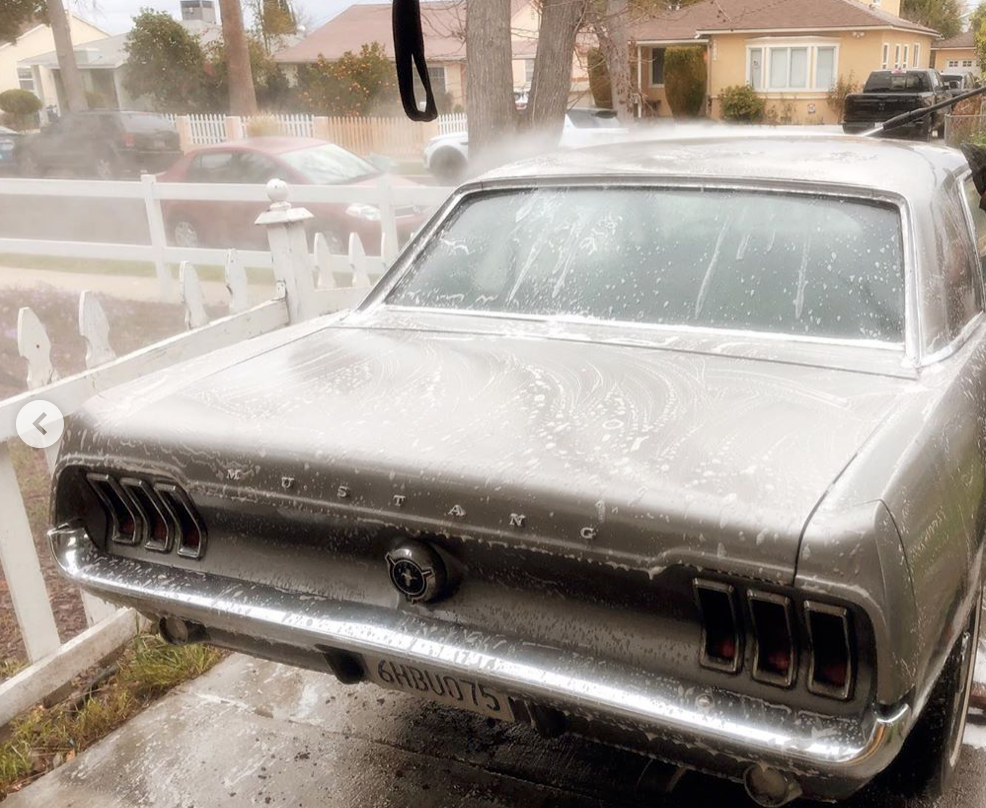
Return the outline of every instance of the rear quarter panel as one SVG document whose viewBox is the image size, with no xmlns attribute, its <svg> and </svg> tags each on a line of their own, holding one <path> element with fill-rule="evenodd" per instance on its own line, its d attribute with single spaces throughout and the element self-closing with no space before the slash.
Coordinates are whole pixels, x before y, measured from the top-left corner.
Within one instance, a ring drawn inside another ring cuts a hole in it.
<svg viewBox="0 0 986 808">
<path fill-rule="evenodd" d="M 924 370 L 826 496 L 805 531 L 799 555 L 797 579 L 800 586 L 856 594 L 874 621 L 878 645 L 878 701 L 890 705 L 912 693 L 916 708 L 920 709 L 969 613 L 975 583 L 982 575 L 984 531 L 986 524 L 986 470 L 983 441 L 986 434 L 986 326 L 981 325 L 955 355 Z"/>
</svg>

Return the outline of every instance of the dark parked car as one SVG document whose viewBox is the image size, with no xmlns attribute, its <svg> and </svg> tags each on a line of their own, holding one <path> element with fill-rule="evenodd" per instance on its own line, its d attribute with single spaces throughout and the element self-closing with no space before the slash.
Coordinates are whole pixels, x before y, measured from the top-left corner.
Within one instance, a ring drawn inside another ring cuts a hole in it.
<svg viewBox="0 0 986 808">
<path fill-rule="evenodd" d="M 942 79 L 952 97 L 954 97 L 976 88 L 977 84 L 974 76 L 969 73 L 951 73 L 949 74 L 942 74 Z"/>
<path fill-rule="evenodd" d="M 16 131 L 0 126 L 0 175 L 17 173 L 16 147 L 21 135 Z"/>
<path fill-rule="evenodd" d="M 869 129 L 897 115 L 947 100 L 952 96 L 936 70 L 901 70 L 897 71 L 881 70 L 870 74 L 861 92 L 847 95 L 845 100 L 843 120 L 843 130 L 848 133 L 858 133 Z M 908 125 L 893 130 L 888 136 L 893 137 L 928 140 L 935 130 L 941 137 L 944 133 L 944 121 L 945 111 L 939 111 L 928 115 Z"/>
<path fill-rule="evenodd" d="M 43 176 L 49 172 L 70 171 L 103 179 L 113 179 L 163 171 L 182 155 L 176 126 L 165 117 L 152 113 L 117 111 L 94 111 L 64 115 L 34 135 L 23 138 L 17 150 L 21 173 L 27 176 Z"/>
<path fill-rule="evenodd" d="M 159 177 L 162 182 L 223 183 L 263 184 L 275 178 L 297 185 L 374 185 L 383 173 L 371 163 L 332 143 L 316 139 L 293 137 L 261 137 L 203 147 L 190 152 Z M 175 245 L 183 247 L 214 246 L 218 247 L 263 246 L 267 243 L 265 233 L 253 223 L 266 206 L 263 202 L 176 201 L 165 203 L 163 208 L 168 236 Z M 333 253 L 345 252 L 350 233 L 357 233 L 368 254 L 379 254 L 381 231 L 379 208 L 371 204 L 322 203 L 305 205 L 314 215 L 312 230 L 324 234 Z M 414 205 L 396 209 L 398 235 L 403 242 L 423 222 L 423 211 Z M 392 185 L 414 185 L 412 181 L 396 175 L 388 178 Z"/>
<path fill-rule="evenodd" d="M 171 642 L 203 641 L 415 694 L 503 721 L 526 722 L 546 734 L 579 733 L 742 782 L 761 805 L 779 806 L 801 795 L 832 800 L 847 797 L 893 764 L 885 782 L 907 793 L 939 794 L 959 764 L 980 622 L 986 516 L 986 326 L 979 242 L 986 220 L 960 152 L 928 145 L 857 138 L 771 136 L 625 143 L 560 153 L 498 170 L 458 189 L 355 312 L 244 342 L 228 352 L 176 365 L 94 398 L 67 423 L 53 482 L 51 547 L 62 571 L 86 590 L 151 616 Z"/>
</svg>

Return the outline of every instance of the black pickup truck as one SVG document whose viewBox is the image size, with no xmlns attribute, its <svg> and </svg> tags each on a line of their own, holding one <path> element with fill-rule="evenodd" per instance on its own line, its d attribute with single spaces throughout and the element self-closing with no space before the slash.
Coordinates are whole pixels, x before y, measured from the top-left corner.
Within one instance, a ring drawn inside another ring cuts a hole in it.
<svg viewBox="0 0 986 808">
<path fill-rule="evenodd" d="M 866 130 L 897 115 L 944 101 L 952 96 L 936 70 L 880 70 L 870 74 L 861 92 L 847 95 L 845 101 L 842 127 L 846 133 L 858 133 Z M 941 110 L 924 117 L 906 126 L 893 129 L 887 136 L 929 140 L 934 130 L 943 136 L 945 111 Z"/>
</svg>

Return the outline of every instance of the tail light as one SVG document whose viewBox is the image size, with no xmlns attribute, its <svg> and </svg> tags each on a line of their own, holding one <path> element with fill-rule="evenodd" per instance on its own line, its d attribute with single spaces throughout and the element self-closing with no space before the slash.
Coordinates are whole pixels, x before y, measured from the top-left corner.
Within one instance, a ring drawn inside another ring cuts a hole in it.
<svg viewBox="0 0 986 808">
<path fill-rule="evenodd" d="M 144 546 L 148 549 L 160 552 L 169 552 L 177 527 L 177 520 L 155 494 L 147 482 L 134 478 L 124 478 L 120 480 L 121 486 L 143 513 L 146 527 L 145 531 Z"/>
<path fill-rule="evenodd" d="M 847 610 L 841 607 L 809 601 L 804 604 L 810 645 L 810 663 L 808 679 L 808 690 L 814 693 L 845 700 L 851 696 L 854 669 L 851 627 Z"/>
<path fill-rule="evenodd" d="M 136 137 L 134 133 L 124 132 L 122 136 L 122 145 L 127 148 L 134 148 L 136 145 Z"/>
<path fill-rule="evenodd" d="M 105 535 L 117 543 L 132 545 L 142 544 L 146 549 L 168 554 L 176 546 L 178 555 L 199 560 L 204 553 L 206 544 L 206 527 L 188 495 L 178 484 L 162 481 L 151 483 L 138 477 L 126 476 L 119 479 L 105 473 L 84 471 L 76 467 L 77 471 L 70 468 L 63 472 L 63 478 L 67 482 L 59 489 L 68 488 L 74 473 L 83 471 L 89 488 L 94 492 L 101 508 L 94 504 L 88 510 L 105 511 L 105 526 L 98 514 L 88 513 L 85 518 L 87 529 L 93 524 L 93 540 L 102 548 Z M 66 496 L 62 510 L 68 511 L 58 516 L 67 520 L 77 518 L 84 505 L 81 498 Z"/>
<path fill-rule="evenodd" d="M 703 666 L 735 673 L 739 671 L 743 656 L 742 636 L 737 618 L 734 587 L 729 584 L 713 581 L 695 579 L 694 586 L 702 623 L 702 646 L 700 662 Z"/>
<path fill-rule="evenodd" d="M 201 558 L 205 551 L 206 537 L 205 527 L 194 506 L 185 491 L 177 485 L 169 483 L 158 483 L 153 487 L 169 510 L 177 520 L 179 528 L 179 533 L 177 543 L 177 551 L 179 555 L 196 559 Z"/>
<path fill-rule="evenodd" d="M 114 478 L 109 475 L 100 473 L 88 473 L 87 479 L 106 510 L 110 523 L 110 537 L 114 542 L 133 545 L 141 541 L 144 522 L 134 503 Z"/>
<path fill-rule="evenodd" d="M 755 647 L 752 677 L 766 683 L 787 687 L 793 685 L 797 667 L 797 655 L 794 636 L 790 599 L 784 596 L 766 592 L 750 591 L 748 595 Z"/>
<path fill-rule="evenodd" d="M 857 641 L 853 628 L 852 614 L 846 607 L 809 600 L 796 600 L 785 595 L 704 578 L 696 578 L 692 581 L 702 629 L 701 638 L 700 665 L 735 675 L 741 670 L 745 661 L 744 646 L 752 651 L 751 677 L 755 680 L 778 687 L 791 688 L 798 677 L 799 660 L 803 655 L 808 664 L 805 688 L 812 694 L 840 700 L 851 700 L 857 675 Z M 738 606 L 745 600 L 747 605 L 746 616 Z M 803 606 L 804 621 L 798 619 Z"/>
</svg>

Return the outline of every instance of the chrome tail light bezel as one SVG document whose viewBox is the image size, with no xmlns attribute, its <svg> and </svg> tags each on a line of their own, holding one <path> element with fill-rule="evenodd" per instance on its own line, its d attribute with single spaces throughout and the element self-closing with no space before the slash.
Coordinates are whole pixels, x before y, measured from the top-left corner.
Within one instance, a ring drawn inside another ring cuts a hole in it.
<svg viewBox="0 0 986 808">
<path fill-rule="evenodd" d="M 174 483 L 166 482 L 158 482 L 152 486 L 176 520 L 177 537 L 175 542 L 179 556 L 196 560 L 202 558 L 205 552 L 207 540 L 207 534 L 205 525 L 198 512 L 188 495 L 182 487 Z M 198 534 L 198 545 L 190 545 L 188 541 L 188 532 L 183 525 L 183 516 L 187 518 Z"/>
<path fill-rule="evenodd" d="M 805 622 L 809 648 L 809 667 L 807 679 L 807 689 L 814 694 L 847 701 L 852 697 L 856 671 L 854 655 L 854 640 L 850 615 L 846 608 L 816 601 L 809 600 L 804 602 Z M 841 622 L 846 662 L 845 684 L 840 688 L 817 680 L 816 669 L 818 645 L 812 619 L 813 615 L 823 615 L 836 618 Z"/>
<path fill-rule="evenodd" d="M 147 482 L 141 479 L 133 477 L 122 477 L 119 482 L 122 488 L 140 511 L 145 518 L 143 546 L 148 550 L 164 553 L 169 552 L 176 535 L 176 531 L 180 531 L 178 520 L 166 503 L 161 499 Z M 152 514 L 147 513 L 144 505 L 141 501 L 141 496 L 156 513 L 166 527 L 166 537 L 162 540 L 155 539 Z"/>
<path fill-rule="evenodd" d="M 799 662 L 797 637 L 791 597 L 761 590 L 749 590 L 746 595 L 753 642 L 752 678 L 758 681 L 785 688 L 790 688 L 795 684 Z M 763 603 L 782 608 L 789 648 L 789 662 L 787 673 L 783 675 L 764 669 L 761 662 L 762 636 L 766 629 L 763 625 L 758 625 L 755 603 Z"/>
<path fill-rule="evenodd" d="M 693 589 L 701 623 L 701 637 L 700 664 L 705 667 L 736 675 L 742 668 L 745 648 L 744 638 L 745 634 L 736 600 L 736 589 L 732 584 L 708 579 L 696 578 L 693 581 Z M 708 615 L 702 601 L 702 590 L 725 596 L 728 604 L 732 626 L 735 652 L 732 661 L 709 654 Z"/>
<path fill-rule="evenodd" d="M 142 544 L 147 521 L 140 507 L 113 476 L 102 472 L 87 472 L 85 476 L 88 483 L 102 504 L 110 522 L 110 540 L 115 543 L 130 546 Z M 127 511 L 134 527 L 132 536 L 128 536 L 123 533 L 116 504 L 107 493 L 108 488 Z"/>
</svg>

